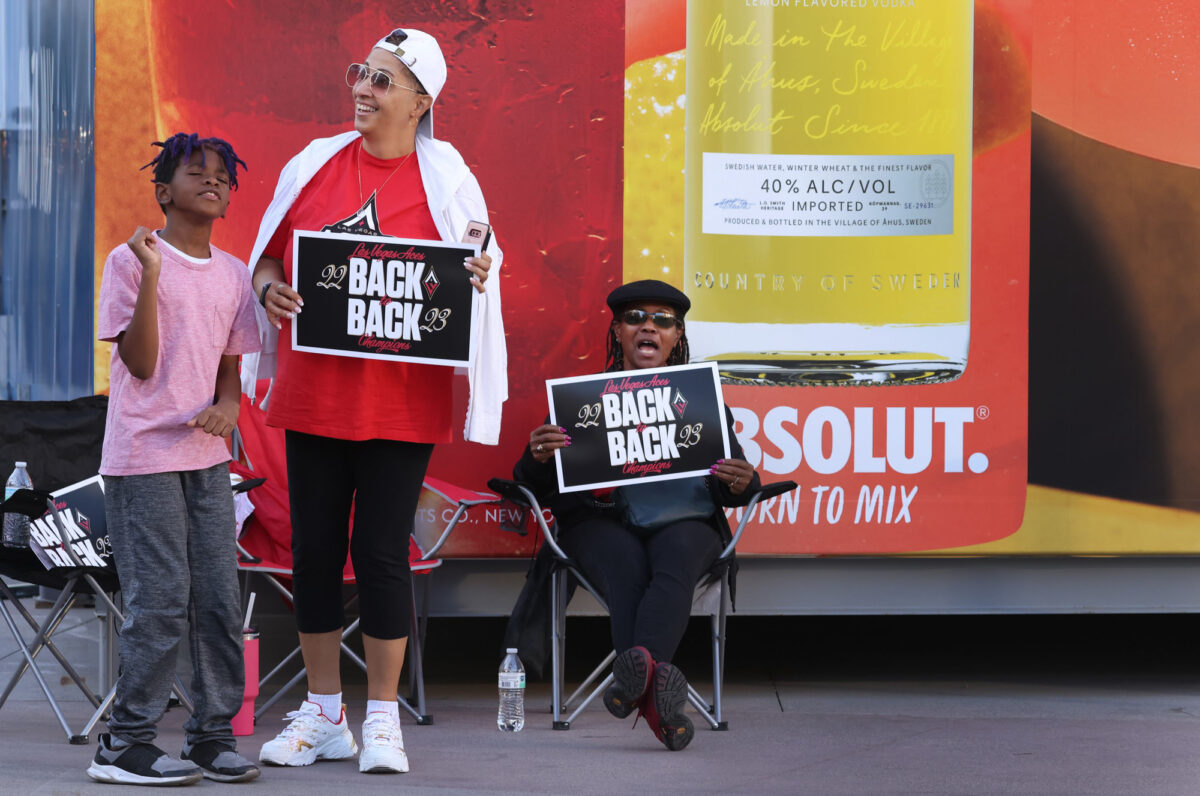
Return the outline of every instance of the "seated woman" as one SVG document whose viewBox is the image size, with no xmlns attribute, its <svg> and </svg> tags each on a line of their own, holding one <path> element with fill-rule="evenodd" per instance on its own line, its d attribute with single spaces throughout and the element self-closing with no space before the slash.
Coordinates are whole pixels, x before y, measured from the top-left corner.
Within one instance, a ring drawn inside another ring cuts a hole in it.
<svg viewBox="0 0 1200 796">
<path fill-rule="evenodd" d="M 713 508 L 706 520 L 682 520 L 654 530 L 626 526 L 609 495 L 599 492 L 558 493 L 553 451 L 570 445 L 570 436 L 560 426 L 545 424 L 532 431 L 529 445 L 514 469 L 515 478 L 531 485 L 558 519 L 561 545 L 604 596 L 609 604 L 612 638 L 617 657 L 613 665 L 614 683 L 603 695 L 604 704 L 615 717 L 626 718 L 637 707 L 657 737 L 669 750 L 681 750 L 693 739 L 693 722 L 683 713 L 687 698 L 687 680 L 671 662 L 688 623 L 694 589 L 700 577 L 712 567 L 732 535 L 721 506 L 745 505 L 759 485 L 758 476 L 745 458 L 733 432 L 732 414 L 726 409 L 732 458 L 718 460 L 704 479 Z M 683 320 L 691 302 L 684 293 L 661 281 L 643 280 L 620 286 L 606 300 L 612 312 L 606 372 L 687 364 L 688 348 Z"/>
</svg>

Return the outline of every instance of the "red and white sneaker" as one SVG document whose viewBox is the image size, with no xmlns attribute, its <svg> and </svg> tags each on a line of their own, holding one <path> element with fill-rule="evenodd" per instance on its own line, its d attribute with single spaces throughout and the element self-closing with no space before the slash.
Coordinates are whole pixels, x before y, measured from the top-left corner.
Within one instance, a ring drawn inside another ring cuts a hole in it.
<svg viewBox="0 0 1200 796">
<path fill-rule="evenodd" d="M 320 760 L 338 760 L 354 757 L 358 749 L 345 717 L 344 705 L 337 722 L 331 721 L 320 709 L 316 703 L 305 700 L 299 710 L 288 713 L 286 717 L 290 722 L 280 734 L 262 746 L 259 758 L 261 762 L 281 766 L 305 766 Z"/>
</svg>

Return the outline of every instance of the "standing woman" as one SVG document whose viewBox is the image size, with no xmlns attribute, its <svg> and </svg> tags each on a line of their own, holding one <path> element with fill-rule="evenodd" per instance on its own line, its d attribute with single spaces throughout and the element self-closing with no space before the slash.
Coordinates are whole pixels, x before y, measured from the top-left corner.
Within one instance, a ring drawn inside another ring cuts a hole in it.
<svg viewBox="0 0 1200 796">
<path fill-rule="evenodd" d="M 351 758 L 358 750 L 347 721 L 341 695 L 342 572 L 348 547 L 357 577 L 368 690 L 359 767 L 362 772 L 391 773 L 409 770 L 398 717 L 397 691 L 410 628 L 411 600 L 408 551 L 417 502 L 434 444 L 452 441 L 451 368 L 324 355 L 291 350 L 290 322 L 303 310 L 303 298 L 291 288 L 293 230 L 325 231 L 459 242 L 469 221 L 489 221 L 478 183 L 454 146 L 433 138 L 432 107 L 448 75 L 440 47 L 430 35 L 414 29 L 396 29 L 374 45 L 364 62 L 350 65 L 346 74 L 355 130 L 312 142 L 284 167 L 251 255 L 254 290 L 265 312 L 264 334 L 278 338 L 276 364 L 268 361 L 275 340 L 265 339 L 263 358 L 243 361 L 243 391 L 253 398 L 257 379 L 275 376 L 268 400 L 263 398 L 267 425 L 284 428 L 291 515 L 296 619 L 310 693 L 284 730 L 261 748 L 260 761 L 277 765 L 309 765 L 317 760 Z M 493 238 L 488 250 L 463 262 L 480 297 L 474 365 L 469 369 L 470 394 L 464 436 L 473 442 L 497 444 L 503 400 L 507 399 L 506 360 L 498 281 L 488 277 L 503 257 Z M 352 506 L 354 521 L 352 537 L 348 528 Z"/>
</svg>

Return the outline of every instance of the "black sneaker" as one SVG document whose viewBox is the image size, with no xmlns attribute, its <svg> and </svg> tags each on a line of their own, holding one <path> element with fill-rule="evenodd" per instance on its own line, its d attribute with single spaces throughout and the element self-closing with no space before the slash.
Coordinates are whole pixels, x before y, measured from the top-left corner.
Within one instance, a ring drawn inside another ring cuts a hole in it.
<svg viewBox="0 0 1200 796">
<path fill-rule="evenodd" d="M 646 648 L 638 646 L 625 651 L 615 659 L 612 670 L 614 678 L 613 684 L 606 689 L 602 697 L 603 703 L 610 713 L 620 719 L 626 718 L 640 703 L 649 686 L 654 669 L 654 662 Z"/>
<path fill-rule="evenodd" d="M 110 734 L 104 733 L 99 736 L 97 753 L 87 771 L 88 776 L 99 782 L 123 784 L 166 786 L 194 784 L 202 779 L 202 772 L 196 765 L 174 759 L 161 749 L 150 743 L 140 743 L 121 745 L 114 749 Z"/>
<path fill-rule="evenodd" d="M 185 743 L 181 756 L 184 761 L 191 761 L 200 767 L 204 778 L 221 782 L 243 782 L 257 778 L 260 773 L 259 767 L 239 754 L 232 742 L 224 740 L 210 740 L 193 745 Z"/>
<path fill-rule="evenodd" d="M 652 694 L 646 701 L 653 703 L 655 717 L 657 721 L 651 722 L 651 727 L 658 739 L 671 751 L 679 751 L 686 747 L 694 736 L 694 728 L 690 719 L 685 715 L 684 710 L 687 703 L 688 687 L 686 679 L 679 669 L 669 663 L 661 663 L 656 666 L 653 679 Z"/>
</svg>

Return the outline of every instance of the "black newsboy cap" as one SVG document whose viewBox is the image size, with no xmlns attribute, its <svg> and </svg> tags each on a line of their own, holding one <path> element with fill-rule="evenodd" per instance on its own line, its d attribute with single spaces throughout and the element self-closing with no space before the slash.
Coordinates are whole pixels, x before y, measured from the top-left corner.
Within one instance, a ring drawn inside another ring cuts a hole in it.
<svg viewBox="0 0 1200 796">
<path fill-rule="evenodd" d="M 680 290 L 662 281 L 649 279 L 630 282 L 615 289 L 607 296 L 607 303 L 614 314 L 629 304 L 641 301 L 654 301 L 669 304 L 677 308 L 680 319 L 686 314 L 691 305 L 690 299 Z"/>
</svg>

